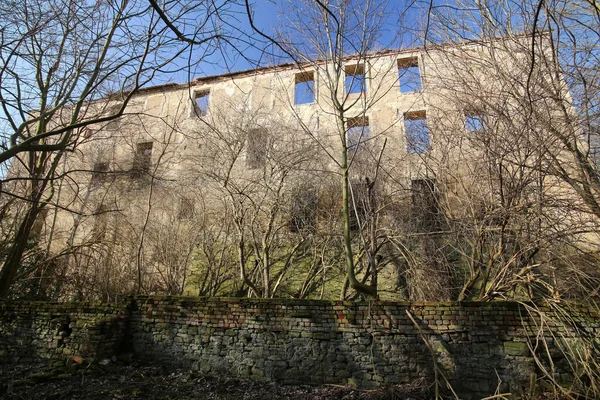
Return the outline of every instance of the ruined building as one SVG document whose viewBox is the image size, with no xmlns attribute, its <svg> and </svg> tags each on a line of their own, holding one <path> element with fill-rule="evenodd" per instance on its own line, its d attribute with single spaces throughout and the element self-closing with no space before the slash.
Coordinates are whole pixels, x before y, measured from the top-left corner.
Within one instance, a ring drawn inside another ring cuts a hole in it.
<svg viewBox="0 0 600 400">
<path fill-rule="evenodd" d="M 568 124 L 572 107 L 558 107 L 569 96 L 562 81 L 553 72 L 551 63 L 532 64 L 529 38 L 512 39 L 348 56 L 341 64 L 324 61 L 280 65 L 196 79 L 189 84 L 169 84 L 143 89 L 129 101 L 121 118 L 81 128 L 76 149 L 60 168 L 66 174 L 52 199 L 60 207 L 47 207 L 36 229 L 39 240 L 57 256 L 49 270 L 62 286 L 65 298 L 92 297 L 112 299 L 131 292 L 180 294 L 316 297 L 338 297 L 345 292 L 340 215 L 340 164 L 346 147 L 350 168 L 353 243 L 359 276 L 369 282 L 376 281 L 381 297 L 396 299 L 486 299 L 494 296 L 531 297 L 539 289 L 532 278 L 548 275 L 561 280 L 556 268 L 575 245 L 586 241 L 585 227 L 594 223 L 585 213 L 572 211 L 578 197 L 553 172 L 558 159 L 567 170 L 572 160 L 555 129 L 576 141 L 581 133 Z M 88 106 L 109 116 L 122 104 L 117 97 Z"/>
</svg>

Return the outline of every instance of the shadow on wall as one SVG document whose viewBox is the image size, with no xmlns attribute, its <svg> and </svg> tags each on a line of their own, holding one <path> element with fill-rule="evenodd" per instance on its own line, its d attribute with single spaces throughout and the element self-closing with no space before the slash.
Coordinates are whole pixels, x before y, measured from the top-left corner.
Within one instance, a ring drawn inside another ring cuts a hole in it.
<svg viewBox="0 0 600 400">
<path fill-rule="evenodd" d="M 583 333 L 554 315 L 559 312 L 548 306 L 538 306 L 545 318 L 529 312 L 528 305 L 508 302 L 468 303 L 344 302 L 336 301 L 244 299 L 139 296 L 128 305 L 114 306 L 92 303 L 59 304 L 16 302 L 0 303 L 0 362 L 17 363 L 38 362 L 47 359 L 62 359 L 75 355 L 95 359 L 117 355 L 119 351 L 133 351 L 140 360 L 190 368 L 206 373 L 251 377 L 288 384 L 349 384 L 367 388 L 380 385 L 410 383 L 419 380 L 435 383 L 436 372 L 441 392 L 451 395 L 451 387 L 462 398 L 480 398 L 499 392 L 526 393 L 531 382 L 542 381 L 540 366 L 549 366 L 546 354 L 552 357 L 553 373 L 572 382 L 575 378 L 569 364 L 577 367 L 578 363 L 565 356 L 564 347 L 577 345 L 600 330 L 600 319 L 597 312 L 574 305 L 569 315 L 576 315 Z M 542 319 L 545 329 L 540 329 Z"/>
<path fill-rule="evenodd" d="M 8 363 L 34 363 L 46 360 L 61 360 L 74 355 L 92 359 L 110 357 L 119 351 L 126 332 L 126 317 L 125 306 L 109 306 L 96 303 L 87 303 L 65 304 L 38 302 L 7 302 L 0 305 L 0 359 Z"/>
</svg>

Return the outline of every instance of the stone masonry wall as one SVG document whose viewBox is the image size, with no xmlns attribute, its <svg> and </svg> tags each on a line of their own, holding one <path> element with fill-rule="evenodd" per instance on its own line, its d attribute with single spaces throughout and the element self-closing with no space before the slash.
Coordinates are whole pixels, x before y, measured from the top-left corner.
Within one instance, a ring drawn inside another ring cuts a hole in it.
<svg viewBox="0 0 600 400">
<path fill-rule="evenodd" d="M 498 386 L 504 392 L 520 393 L 528 389 L 532 377 L 540 371 L 535 360 L 548 367 L 548 353 L 552 359 L 556 379 L 565 383 L 573 379 L 568 359 L 559 348 L 566 346 L 577 346 L 583 339 L 597 339 L 600 332 L 598 313 L 582 307 L 570 307 L 567 321 L 554 307 L 503 302 L 481 303 L 426 303 L 314 301 L 166 297 L 136 297 L 128 307 L 84 304 L 5 303 L 0 305 L 0 359 L 11 362 L 33 361 L 37 358 L 59 358 L 74 354 L 91 357 L 106 357 L 116 353 L 124 343 L 130 345 L 138 359 L 186 367 L 208 373 L 247 376 L 285 383 L 324 383 L 355 384 L 363 387 L 409 382 L 419 379 L 434 380 L 434 363 L 462 398 L 477 398 L 494 393 Z"/>
<path fill-rule="evenodd" d="M 431 353 L 435 352 L 436 364 L 458 392 L 467 397 L 493 394 L 500 383 L 502 391 L 522 392 L 528 388 L 532 372 L 536 372 L 536 364 L 530 350 L 536 348 L 544 354 L 541 338 L 549 344 L 557 373 L 562 371 L 565 382 L 570 380 L 568 363 L 549 331 L 562 340 L 571 341 L 578 337 L 572 325 L 552 321 L 556 316 L 548 306 L 536 307 L 545 315 L 542 326 L 538 315 L 531 316 L 526 307 L 517 303 L 498 302 L 486 303 L 418 303 L 260 300 L 254 299 L 200 299 L 140 297 L 137 301 L 132 324 L 133 343 L 137 354 L 166 363 L 187 365 L 205 372 L 262 377 L 282 383 L 349 383 L 364 386 L 409 382 L 421 378 L 432 380 L 434 366 Z M 572 309 L 572 321 L 584 334 L 595 337 L 600 333 L 598 314 L 585 309 Z M 410 319 L 409 312 L 419 327 Z M 541 326 L 546 327 L 539 336 Z"/>
<path fill-rule="evenodd" d="M 73 355 L 89 358 L 109 357 L 117 353 L 125 336 L 127 319 L 126 306 L 116 306 L 99 303 L 66 303 L 20 302 L 0 302 L 0 363 L 32 363 L 44 360 L 61 360 Z"/>
</svg>

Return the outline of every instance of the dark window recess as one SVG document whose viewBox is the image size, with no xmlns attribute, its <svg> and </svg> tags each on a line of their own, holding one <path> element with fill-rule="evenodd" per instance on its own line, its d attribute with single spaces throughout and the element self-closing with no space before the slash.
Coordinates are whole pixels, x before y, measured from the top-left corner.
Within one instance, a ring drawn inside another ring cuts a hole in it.
<svg viewBox="0 0 600 400">
<path fill-rule="evenodd" d="M 150 168 L 151 164 L 152 150 L 153 145 L 152 142 L 145 142 L 143 143 L 138 143 L 134 155 L 133 163 L 131 173 L 131 177 L 141 177 L 149 173 Z"/>
<path fill-rule="evenodd" d="M 426 232 L 434 230 L 438 226 L 439 218 L 439 207 L 437 191 L 435 180 L 431 178 L 424 178 L 422 179 L 415 179 L 411 181 L 412 211 L 415 228 L 419 231 L 424 231 Z"/>
<path fill-rule="evenodd" d="M 291 214 L 290 227 L 290 232 L 310 231 L 314 230 L 316 223 L 317 201 L 317 197 L 315 191 L 311 189 L 306 189 L 304 190 L 298 190 L 293 199 Z"/>
<path fill-rule="evenodd" d="M 315 98 L 315 94 L 314 89 L 315 89 L 314 72 L 303 72 L 295 75 L 294 104 L 298 105 L 303 104 L 309 104 L 314 102 Z"/>
<path fill-rule="evenodd" d="M 350 151 L 357 151 L 366 148 L 366 142 L 369 138 L 370 134 L 369 119 L 365 116 L 363 117 L 358 117 L 352 118 L 347 121 L 347 146 Z"/>
<path fill-rule="evenodd" d="M 189 198 L 184 197 L 180 199 L 178 213 L 178 219 L 181 220 L 189 220 L 193 218 L 194 214 L 194 202 Z"/>
<path fill-rule="evenodd" d="M 407 153 L 425 153 L 429 151 L 431 147 L 430 144 L 430 136 L 425 111 L 418 111 L 416 112 L 408 112 L 404 114 L 406 138 L 407 142 Z"/>
<path fill-rule="evenodd" d="M 418 61 L 418 57 L 412 57 L 398 60 L 398 74 L 400 85 L 400 91 L 403 93 L 417 92 L 421 90 L 422 87 Z"/>
<path fill-rule="evenodd" d="M 347 94 L 360 93 L 366 92 L 366 83 L 365 70 L 363 65 L 353 65 L 345 67 L 345 86 Z"/>
<path fill-rule="evenodd" d="M 92 231 L 92 242 L 100 242 L 104 240 L 106 235 L 109 214 L 108 213 L 108 208 L 104 205 L 99 205 L 94 214 L 94 225 Z"/>
<path fill-rule="evenodd" d="M 210 96 L 210 91 L 200 91 L 196 92 L 195 91 L 194 109 L 197 116 L 202 117 L 207 115 L 208 111 Z"/>
<path fill-rule="evenodd" d="M 248 132 L 246 155 L 246 164 L 249 169 L 263 168 L 266 162 L 268 146 L 268 137 L 267 132 L 261 129 L 253 129 Z"/>
<path fill-rule="evenodd" d="M 109 173 L 108 175 L 109 169 L 109 163 L 107 162 L 96 162 L 93 167 L 92 178 L 92 183 L 100 183 L 104 182 L 108 179 Z"/>
</svg>

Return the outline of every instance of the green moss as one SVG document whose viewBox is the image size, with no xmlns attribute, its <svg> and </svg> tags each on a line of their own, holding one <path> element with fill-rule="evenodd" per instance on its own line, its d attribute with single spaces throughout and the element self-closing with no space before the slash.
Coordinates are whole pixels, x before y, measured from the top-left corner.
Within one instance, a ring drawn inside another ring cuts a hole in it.
<svg viewBox="0 0 600 400">
<path fill-rule="evenodd" d="M 432 348 L 435 353 L 441 354 L 445 353 L 448 354 L 449 352 L 446 348 L 441 342 L 437 341 L 436 341 L 432 343 Z"/>
<path fill-rule="evenodd" d="M 505 354 L 509 355 L 520 356 L 525 356 L 529 355 L 529 347 L 527 343 L 519 342 L 504 342 L 504 348 Z"/>
</svg>

